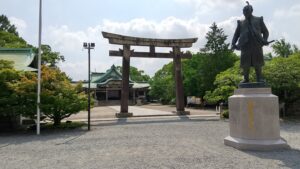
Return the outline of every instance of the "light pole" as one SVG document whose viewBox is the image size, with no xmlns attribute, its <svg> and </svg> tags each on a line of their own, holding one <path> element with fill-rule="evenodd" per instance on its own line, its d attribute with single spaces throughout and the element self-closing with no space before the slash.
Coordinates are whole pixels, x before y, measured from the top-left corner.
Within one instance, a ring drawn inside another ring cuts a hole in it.
<svg viewBox="0 0 300 169">
<path fill-rule="evenodd" d="M 90 43 L 84 42 L 83 45 L 84 48 L 87 49 L 88 49 L 88 130 L 90 130 L 90 50 L 93 49 L 94 49 L 95 45 L 95 43 Z"/>
<path fill-rule="evenodd" d="M 38 47 L 39 45 L 38 54 L 38 79 L 37 96 L 37 125 L 36 127 L 37 135 L 40 135 L 40 100 L 41 84 L 41 43 L 42 27 L 42 0 L 40 0 L 39 7 L 39 30 Z"/>
</svg>

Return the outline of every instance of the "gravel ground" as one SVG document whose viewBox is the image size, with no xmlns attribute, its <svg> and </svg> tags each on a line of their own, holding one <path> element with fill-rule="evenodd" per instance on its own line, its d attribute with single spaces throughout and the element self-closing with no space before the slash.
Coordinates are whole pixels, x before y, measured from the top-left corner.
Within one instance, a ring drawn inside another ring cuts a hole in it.
<svg viewBox="0 0 300 169">
<path fill-rule="evenodd" d="M 117 121 L 104 121 L 93 125 L 91 131 L 87 132 L 79 129 L 66 131 L 47 132 L 43 131 L 41 136 L 36 136 L 33 134 L 20 134 L 0 135 L 0 169 L 6 169 L 23 168 L 21 169 L 47 168 L 51 169 L 56 168 L 63 169 L 67 168 L 92 169 L 135 169 L 162 168 L 168 169 L 215 168 L 260 169 L 289 168 L 300 169 L 300 123 L 294 122 L 286 122 L 281 125 L 281 136 L 285 138 L 291 147 L 289 150 L 285 150 L 266 152 L 240 151 L 224 145 L 223 140 L 229 133 L 228 122 L 215 120 L 211 120 L 180 118 L 169 117 L 171 118 L 165 118 L 121 119 Z"/>
</svg>

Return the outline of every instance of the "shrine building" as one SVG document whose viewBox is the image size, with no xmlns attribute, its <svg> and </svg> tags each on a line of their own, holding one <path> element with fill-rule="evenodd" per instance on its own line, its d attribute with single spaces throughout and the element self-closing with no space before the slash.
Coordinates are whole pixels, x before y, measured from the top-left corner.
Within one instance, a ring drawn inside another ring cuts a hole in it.
<svg viewBox="0 0 300 169">
<path fill-rule="evenodd" d="M 105 73 L 93 72 L 91 74 L 91 79 L 90 88 L 94 98 L 96 101 L 95 105 L 98 106 L 103 105 L 107 105 L 120 104 L 121 97 L 122 83 L 122 75 L 115 65 L 112 65 L 110 69 L 108 69 Z M 136 82 L 130 79 L 129 80 L 129 98 L 128 103 L 131 105 L 145 103 L 147 99 L 147 94 L 149 91 L 150 86 L 149 83 L 143 82 Z M 88 84 L 88 83 L 84 83 L 83 87 L 87 92 Z"/>
</svg>

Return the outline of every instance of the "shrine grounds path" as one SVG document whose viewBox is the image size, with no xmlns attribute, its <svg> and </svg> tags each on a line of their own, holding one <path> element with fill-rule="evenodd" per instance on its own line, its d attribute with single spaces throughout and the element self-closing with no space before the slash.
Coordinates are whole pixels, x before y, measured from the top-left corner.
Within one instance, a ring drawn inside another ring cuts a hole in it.
<svg viewBox="0 0 300 169">
<path fill-rule="evenodd" d="M 0 134 L 0 169 L 32 169 L 36 168 L 43 169 L 51 169 L 55 168 L 64 169 L 158 169 L 218 169 L 222 168 L 229 169 L 268 169 L 287 168 L 300 169 L 300 121 L 289 121 L 281 122 L 281 136 L 286 139 L 292 149 L 267 152 L 245 151 L 240 151 L 224 145 L 223 140 L 229 133 L 228 121 L 213 119 L 208 119 L 201 117 L 179 117 L 170 116 L 168 117 L 149 117 L 126 119 L 112 120 L 93 122 L 92 130 L 87 132 L 85 128 L 81 129 L 58 131 L 41 131 L 42 135 L 37 137 L 34 133 L 4 134 Z"/>
<path fill-rule="evenodd" d="M 164 116 L 162 115 L 171 116 L 178 116 L 175 114 L 171 112 L 176 110 L 176 109 L 175 105 L 171 105 L 151 104 L 146 104 L 148 105 L 136 106 L 129 106 L 129 112 L 132 112 L 134 116 L 158 116 L 156 115 Z M 116 106 L 105 106 L 95 107 L 91 109 L 91 121 L 95 121 L 111 119 L 116 119 L 115 114 L 120 110 L 120 106 L 118 105 Z M 186 108 L 185 111 L 190 111 L 190 115 L 193 116 L 209 116 L 217 118 L 219 118 L 219 116 L 217 113 L 215 109 L 204 109 L 190 108 Z M 77 114 L 73 115 L 69 118 L 66 120 L 77 121 L 87 121 L 87 111 L 82 111 Z"/>
</svg>

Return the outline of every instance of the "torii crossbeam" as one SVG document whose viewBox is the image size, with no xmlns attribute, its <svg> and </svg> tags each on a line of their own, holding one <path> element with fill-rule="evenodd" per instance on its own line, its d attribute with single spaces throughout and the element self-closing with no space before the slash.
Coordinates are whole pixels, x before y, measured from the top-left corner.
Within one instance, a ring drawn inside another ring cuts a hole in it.
<svg viewBox="0 0 300 169">
<path fill-rule="evenodd" d="M 187 48 L 192 47 L 193 43 L 197 42 L 197 38 L 181 39 L 160 39 L 144 38 L 127 36 L 105 32 L 102 32 L 103 37 L 109 39 L 109 43 L 117 45 L 123 45 L 123 48 L 118 51 L 109 50 L 109 56 L 118 56 L 123 57 L 122 70 L 122 83 L 121 102 L 121 106 L 120 113 L 115 114 L 118 117 L 129 117 L 133 114 L 128 112 L 129 86 L 130 57 L 160 58 L 173 58 L 174 64 L 175 77 L 176 91 L 176 113 L 179 115 L 185 115 L 190 113 L 184 110 L 184 98 L 182 77 L 181 64 L 181 58 L 190 58 L 192 57 L 191 53 L 185 53 L 181 52 L 181 48 Z M 149 46 L 149 52 L 137 52 L 130 50 L 130 46 Z M 155 47 L 172 47 L 172 52 L 168 53 L 159 53 L 155 52 Z"/>
</svg>

